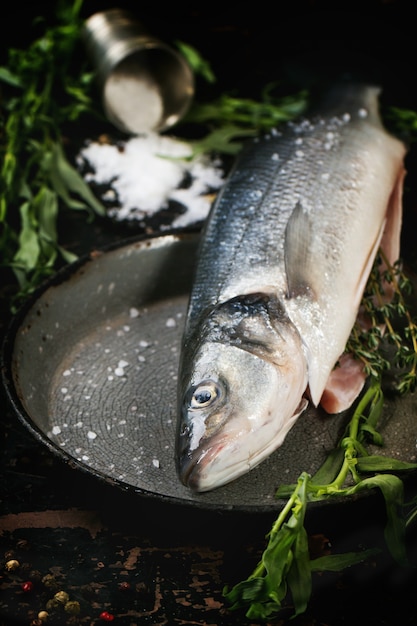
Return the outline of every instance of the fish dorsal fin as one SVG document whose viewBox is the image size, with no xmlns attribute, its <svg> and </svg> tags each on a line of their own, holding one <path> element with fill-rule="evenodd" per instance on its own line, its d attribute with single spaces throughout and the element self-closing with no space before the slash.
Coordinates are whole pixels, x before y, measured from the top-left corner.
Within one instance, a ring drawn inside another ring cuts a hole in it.
<svg viewBox="0 0 417 626">
<path fill-rule="evenodd" d="M 315 300 L 315 294 L 319 293 L 321 279 L 317 265 L 313 257 L 311 244 L 314 236 L 312 221 L 308 212 L 303 207 L 301 201 L 298 201 L 287 223 L 285 235 L 285 267 L 287 279 L 287 297 L 290 299 L 307 295 Z"/>
</svg>

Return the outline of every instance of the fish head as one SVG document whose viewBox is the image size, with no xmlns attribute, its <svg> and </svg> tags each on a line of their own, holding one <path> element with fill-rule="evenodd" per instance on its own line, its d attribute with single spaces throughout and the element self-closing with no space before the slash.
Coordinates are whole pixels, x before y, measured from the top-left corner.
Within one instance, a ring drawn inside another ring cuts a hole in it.
<svg viewBox="0 0 417 626">
<path fill-rule="evenodd" d="M 198 492 L 212 490 L 241 476 L 257 465 L 279 447 L 299 415 L 308 405 L 303 396 L 307 383 L 306 361 L 298 335 L 289 324 L 274 338 L 281 343 L 279 347 L 263 346 L 258 335 L 255 342 L 238 340 L 230 341 L 211 341 L 206 338 L 200 342 L 190 363 L 184 364 L 179 381 L 179 423 L 177 437 L 177 463 L 179 476 L 184 485 Z"/>
</svg>

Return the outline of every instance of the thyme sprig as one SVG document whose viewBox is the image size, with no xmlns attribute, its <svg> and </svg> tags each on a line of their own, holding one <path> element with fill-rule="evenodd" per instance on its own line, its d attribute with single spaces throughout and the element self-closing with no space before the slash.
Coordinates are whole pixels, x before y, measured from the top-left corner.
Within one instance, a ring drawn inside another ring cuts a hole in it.
<svg viewBox="0 0 417 626">
<path fill-rule="evenodd" d="M 396 378 L 395 387 L 398 392 L 405 394 L 415 389 L 417 378 L 417 324 L 411 313 L 409 299 L 413 292 L 413 286 L 410 278 L 405 274 L 401 260 L 391 265 L 381 249 L 367 283 L 362 302 L 362 313 L 358 318 L 345 349 L 363 362 L 365 374 L 378 378 L 389 370 Z"/>
</svg>

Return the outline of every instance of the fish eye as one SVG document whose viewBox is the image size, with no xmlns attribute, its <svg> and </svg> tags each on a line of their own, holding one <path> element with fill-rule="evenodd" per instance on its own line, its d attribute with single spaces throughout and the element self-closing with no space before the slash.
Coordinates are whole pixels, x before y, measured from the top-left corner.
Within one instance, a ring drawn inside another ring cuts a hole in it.
<svg viewBox="0 0 417 626">
<path fill-rule="evenodd" d="M 205 408 L 208 407 L 216 401 L 219 397 L 221 393 L 221 390 L 219 385 L 213 381 L 204 381 L 195 387 L 192 391 L 190 402 L 190 408 L 195 409 Z"/>
</svg>

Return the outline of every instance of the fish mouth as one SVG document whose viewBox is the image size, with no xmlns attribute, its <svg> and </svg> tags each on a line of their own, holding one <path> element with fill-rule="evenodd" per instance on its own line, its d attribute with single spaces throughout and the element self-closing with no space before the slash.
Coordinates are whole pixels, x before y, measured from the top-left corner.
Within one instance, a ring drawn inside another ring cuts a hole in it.
<svg viewBox="0 0 417 626">
<path fill-rule="evenodd" d="M 269 452 L 269 447 L 265 446 L 261 451 L 257 450 L 257 454 L 251 458 L 241 459 L 237 462 L 233 462 L 235 447 L 230 442 L 222 440 L 218 442 L 207 442 L 207 446 L 201 446 L 200 449 L 193 451 L 192 455 L 186 453 L 180 460 L 180 464 L 179 475 L 182 483 L 194 492 L 199 493 L 210 491 L 226 485 L 236 479 L 245 474 L 253 467 L 259 464 L 266 456 Z"/>
<path fill-rule="evenodd" d="M 207 441 L 205 445 L 201 445 L 200 448 L 190 453 L 186 446 L 178 457 L 178 474 L 183 485 L 196 492 L 206 491 L 213 488 L 210 486 L 204 487 L 204 474 L 218 456 L 221 451 L 227 446 L 227 442 L 226 441 L 213 442 Z"/>
<path fill-rule="evenodd" d="M 242 447 L 242 443 L 239 438 L 230 433 L 219 433 L 202 441 L 196 449 L 190 450 L 189 443 L 185 434 L 180 440 L 180 448 L 177 457 L 179 477 L 183 485 L 198 493 L 206 492 L 224 486 L 243 475 L 258 465 L 283 443 L 287 433 L 300 415 L 308 407 L 308 401 L 303 397 L 291 417 L 287 419 L 285 426 L 269 438 L 264 441 L 262 447 L 255 447 L 246 455 L 242 456 L 239 451 Z M 264 427 L 268 427 L 268 421 Z"/>
<path fill-rule="evenodd" d="M 201 456 L 197 458 L 192 458 L 189 456 L 183 456 L 179 463 L 179 476 L 181 481 L 184 486 L 189 488 L 193 491 L 199 491 L 200 485 L 200 472 L 197 466 L 202 458 Z"/>
<path fill-rule="evenodd" d="M 256 455 L 245 459 L 240 459 L 237 463 L 235 458 L 236 446 L 225 437 L 215 441 L 208 440 L 192 453 L 185 451 L 179 459 L 179 476 L 182 483 L 192 491 L 202 493 L 226 485 L 247 472 L 251 468 L 259 464 L 269 452 L 269 446 L 265 446 L 262 450 L 257 450 Z"/>
</svg>

